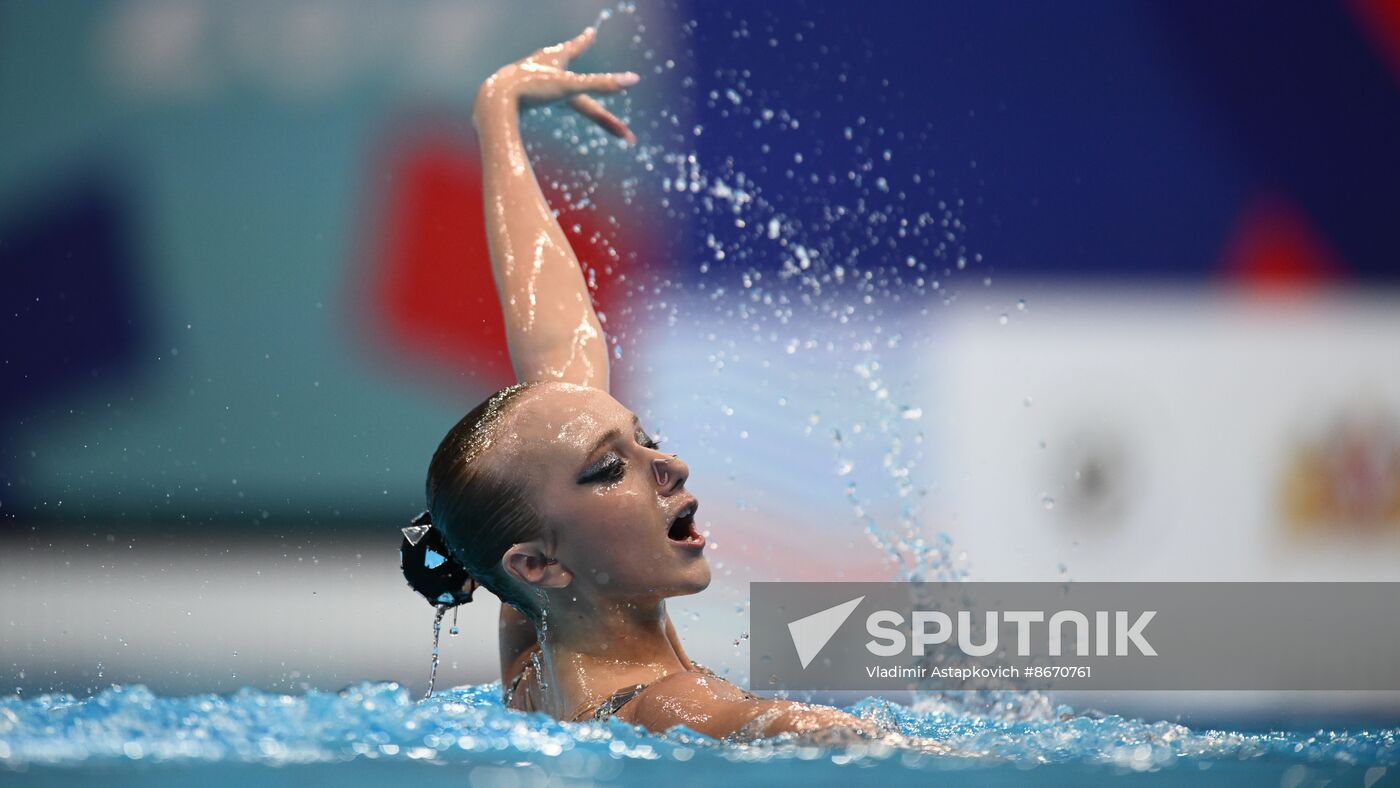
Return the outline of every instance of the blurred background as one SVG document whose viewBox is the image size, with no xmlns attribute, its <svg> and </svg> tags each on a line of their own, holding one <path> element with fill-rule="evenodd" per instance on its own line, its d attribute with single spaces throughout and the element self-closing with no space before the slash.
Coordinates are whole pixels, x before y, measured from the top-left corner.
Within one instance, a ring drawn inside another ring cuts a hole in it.
<svg viewBox="0 0 1400 788">
<path fill-rule="evenodd" d="M 341 687 L 364 678 L 426 685 L 432 611 L 398 576 L 398 529 L 420 510 L 427 459 L 449 426 L 511 375 L 486 255 L 470 97 L 494 68 L 610 15 L 578 70 L 638 70 L 644 83 L 613 103 L 642 139 L 629 150 L 558 109 L 533 112 L 525 127 L 542 179 L 585 263 L 614 345 L 617 394 L 690 463 L 716 570 L 713 588 L 672 606 L 692 654 L 745 681 L 748 581 L 956 576 L 976 580 L 1400 580 L 1400 6 L 1393 2 L 754 3 L 404 2 L 118 0 L 0 4 L 0 692 L 89 691 L 115 683 L 145 683 L 160 693 Z M 1111 710 L 1237 718 L 1288 713 L 1400 716 L 1394 694 L 1109 695 L 1080 700 Z M 444 677 L 453 684 L 495 680 L 494 599 L 468 605 L 444 647 Z"/>
</svg>

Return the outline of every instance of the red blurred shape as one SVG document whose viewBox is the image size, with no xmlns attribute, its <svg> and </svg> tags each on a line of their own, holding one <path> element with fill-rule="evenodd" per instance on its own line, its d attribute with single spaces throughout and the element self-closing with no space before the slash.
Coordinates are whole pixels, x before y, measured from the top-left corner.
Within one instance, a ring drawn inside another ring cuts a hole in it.
<svg viewBox="0 0 1400 788">
<path fill-rule="evenodd" d="M 1240 216 L 1224 252 L 1222 266 L 1227 276 L 1254 290 L 1266 292 L 1288 292 L 1331 283 L 1343 274 L 1344 268 L 1305 216 L 1286 198 L 1272 195 L 1254 200 Z"/>
<path fill-rule="evenodd" d="M 503 321 L 492 278 L 485 235 L 479 158 L 473 144 L 443 134 L 415 140 L 391 153 L 387 197 L 379 226 L 384 228 L 371 297 L 393 350 L 412 356 L 424 356 L 466 373 L 492 391 L 513 381 L 505 340 Z"/>
<path fill-rule="evenodd" d="M 457 131 L 412 134 L 392 141 L 384 183 L 388 189 L 376 226 L 383 228 L 378 243 L 369 301 L 379 316 L 378 327 L 396 358 L 422 359 L 449 372 L 462 372 L 488 392 L 514 382 L 485 234 L 479 153 L 474 140 Z M 604 318 L 604 331 L 613 337 L 623 331 L 627 315 L 610 311 L 608 306 L 625 298 L 626 259 L 615 250 L 641 251 L 647 247 L 644 221 L 627 210 L 611 186 L 599 187 L 591 196 L 594 209 L 574 209 L 553 190 L 547 164 L 536 164 L 550 205 L 560 208 L 559 221 L 582 262 L 596 269 L 594 303 Z M 606 227 L 605 216 L 618 216 L 616 228 Z"/>
<path fill-rule="evenodd" d="M 1358 21 L 1358 25 L 1370 39 L 1390 65 L 1394 77 L 1400 83 L 1400 0 L 1351 0 L 1348 4 Z"/>
</svg>

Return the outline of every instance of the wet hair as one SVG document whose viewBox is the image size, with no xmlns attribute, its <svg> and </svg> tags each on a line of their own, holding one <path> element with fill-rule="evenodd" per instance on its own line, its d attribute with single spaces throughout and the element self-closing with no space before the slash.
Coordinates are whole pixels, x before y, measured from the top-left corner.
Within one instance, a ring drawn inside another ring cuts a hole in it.
<svg viewBox="0 0 1400 788">
<path fill-rule="evenodd" d="M 538 619 L 540 612 L 536 602 L 508 577 L 501 564 L 502 555 L 513 545 L 540 537 L 543 529 L 540 518 L 527 499 L 523 486 L 482 460 L 496 441 L 495 427 L 519 396 L 537 384 L 515 384 L 493 394 L 463 417 L 444 437 L 430 461 L 426 482 L 427 516 L 432 527 L 430 537 L 438 539 L 445 554 L 433 574 L 437 581 L 415 580 L 408 570 L 410 562 L 405 552 L 405 575 L 410 585 L 432 601 L 443 592 L 443 586 L 454 582 L 452 605 L 470 600 L 470 594 L 459 593 L 468 576 L 532 619 Z"/>
</svg>

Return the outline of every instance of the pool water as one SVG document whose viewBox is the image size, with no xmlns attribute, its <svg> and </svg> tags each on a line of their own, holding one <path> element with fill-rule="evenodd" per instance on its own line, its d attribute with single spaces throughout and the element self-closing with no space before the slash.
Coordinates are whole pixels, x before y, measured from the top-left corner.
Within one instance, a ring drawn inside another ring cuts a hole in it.
<svg viewBox="0 0 1400 788">
<path fill-rule="evenodd" d="M 1068 707 L 1005 719 L 931 703 L 925 711 L 870 697 L 848 708 L 890 730 L 942 740 L 975 757 L 938 756 L 880 746 L 825 750 L 777 740 L 744 745 L 727 744 L 679 729 L 658 736 L 621 722 L 563 724 L 546 717 L 503 709 L 497 683 L 448 689 L 428 700 L 418 700 L 396 683 L 363 683 L 335 692 L 282 695 L 248 689 L 222 696 L 159 697 L 142 686 L 114 687 L 84 699 L 63 695 L 0 699 L 0 783 L 15 785 L 63 784 L 144 785 L 344 785 L 425 784 L 514 785 L 581 784 L 653 785 L 661 781 L 736 785 L 798 785 L 850 781 L 920 785 L 949 779 L 965 785 L 1079 784 L 1126 777 L 1142 785 L 1209 784 L 1282 786 L 1400 784 L 1400 728 L 1253 732 L 1190 729 L 1178 724 L 1072 712 Z"/>
</svg>

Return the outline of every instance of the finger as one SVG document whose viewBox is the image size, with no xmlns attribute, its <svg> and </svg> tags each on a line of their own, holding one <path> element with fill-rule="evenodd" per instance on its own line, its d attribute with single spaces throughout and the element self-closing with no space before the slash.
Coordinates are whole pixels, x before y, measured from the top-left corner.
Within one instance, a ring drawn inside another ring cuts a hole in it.
<svg viewBox="0 0 1400 788">
<path fill-rule="evenodd" d="M 640 82 L 640 76 L 633 72 L 593 74 L 580 74 L 569 72 L 566 78 L 568 86 L 578 92 L 615 93 Z"/>
<path fill-rule="evenodd" d="M 595 27 L 589 26 L 582 31 L 579 35 L 561 45 L 566 63 L 579 56 L 591 46 L 595 39 L 597 31 Z"/>
<path fill-rule="evenodd" d="M 635 136 L 623 122 L 596 100 L 586 95 L 577 95 L 570 100 L 570 105 L 583 115 L 596 123 L 609 133 L 626 141 L 630 144 L 634 144 L 636 140 Z"/>
<path fill-rule="evenodd" d="M 534 59 L 561 68 L 565 66 L 574 58 L 578 56 L 590 46 L 596 37 L 596 28 L 591 26 L 586 28 L 577 36 L 567 41 L 541 49 Z"/>
</svg>

